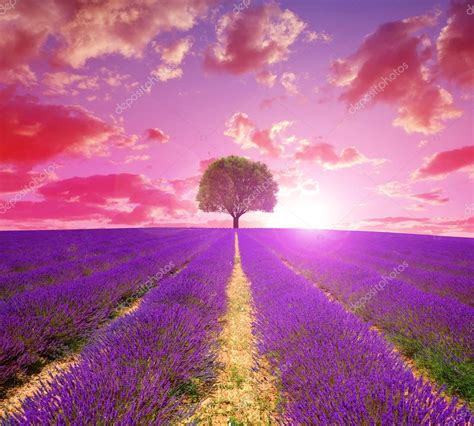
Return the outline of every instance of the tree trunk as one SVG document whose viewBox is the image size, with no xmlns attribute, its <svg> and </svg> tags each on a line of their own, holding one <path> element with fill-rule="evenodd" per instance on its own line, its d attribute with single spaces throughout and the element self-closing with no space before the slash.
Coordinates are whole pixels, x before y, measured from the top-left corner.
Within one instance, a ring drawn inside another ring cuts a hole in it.
<svg viewBox="0 0 474 426">
<path fill-rule="evenodd" d="M 239 217 L 233 217 L 233 228 L 237 228 L 235 229 L 239 228 Z"/>
</svg>

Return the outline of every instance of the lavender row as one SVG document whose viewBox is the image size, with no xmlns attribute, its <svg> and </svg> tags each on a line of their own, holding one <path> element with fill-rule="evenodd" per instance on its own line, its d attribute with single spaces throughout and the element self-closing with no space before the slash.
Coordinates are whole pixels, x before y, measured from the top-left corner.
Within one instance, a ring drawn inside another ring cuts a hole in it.
<svg viewBox="0 0 474 426">
<path fill-rule="evenodd" d="M 384 330 L 388 338 L 397 343 L 406 355 L 416 360 L 418 366 L 428 370 L 433 378 L 453 392 L 469 400 L 474 400 L 474 375 L 472 359 L 474 351 L 474 337 L 472 333 L 474 322 L 474 309 L 453 299 L 423 292 L 402 280 L 404 275 L 410 271 L 410 265 L 401 259 L 394 263 L 393 269 L 382 275 L 372 269 L 338 260 L 316 249 L 305 241 L 300 240 L 300 250 L 296 249 L 298 244 L 286 245 L 273 237 L 273 232 L 256 232 L 251 234 L 276 252 L 298 269 L 307 273 L 312 279 L 363 318 L 372 322 Z"/>
<path fill-rule="evenodd" d="M 364 232 L 351 232 L 340 235 L 337 231 L 332 233 L 335 238 L 344 240 L 341 252 L 342 256 L 345 252 L 349 257 L 367 255 L 393 262 L 402 257 L 419 269 L 437 272 L 447 272 L 454 275 L 463 275 L 474 274 L 474 260 L 471 253 L 474 248 L 474 240 L 466 238 L 446 237 L 436 237 L 424 235 L 416 235 Z M 357 248 L 363 246 L 363 251 Z"/>
<path fill-rule="evenodd" d="M 97 256 L 86 255 L 84 252 L 82 257 L 75 256 L 74 260 L 63 261 L 23 272 L 11 272 L 0 277 L 0 300 L 9 298 L 18 293 L 31 290 L 38 287 L 54 285 L 92 275 L 96 272 L 105 271 L 140 256 L 148 255 L 160 249 L 199 235 L 197 230 L 190 230 L 173 234 L 159 235 L 145 240 L 141 238 L 134 239 L 135 233 L 130 230 L 130 239 L 126 242 L 117 243 L 117 247 L 110 247 L 105 254 Z M 110 238 L 115 234 L 112 230 Z"/>
<path fill-rule="evenodd" d="M 78 259 L 93 258 L 114 250 L 118 247 L 134 245 L 139 246 L 156 239 L 179 234 L 184 230 L 174 229 L 161 229 L 124 229 L 45 231 L 0 232 L 0 272 L 5 273 L 11 273 L 29 271 L 52 263 L 57 264 Z"/>
<path fill-rule="evenodd" d="M 328 300 L 323 293 L 302 277 L 294 273 L 284 266 L 279 259 L 245 233 L 239 233 L 243 269 L 252 284 L 253 298 L 256 309 L 256 332 L 259 339 L 259 352 L 270 361 L 275 373 L 280 377 L 283 401 L 282 421 L 289 424 L 378 424 L 382 425 L 458 424 L 467 424 L 471 415 L 466 408 L 457 409 L 455 399 L 449 404 L 420 379 L 416 379 L 388 343 L 354 315 L 345 311 L 341 306 Z"/>
<path fill-rule="evenodd" d="M 374 263 L 383 269 L 381 273 L 391 269 L 399 263 L 401 258 L 411 266 L 404 276 L 414 285 L 424 291 L 454 298 L 463 302 L 473 304 L 474 272 L 474 258 L 472 254 L 474 247 L 474 240 L 465 238 L 439 237 L 435 238 L 430 236 L 366 232 L 332 231 L 286 230 L 255 230 L 253 235 L 273 239 L 275 245 L 283 246 L 287 252 L 295 252 L 300 256 L 312 256 L 316 253 L 321 257 L 335 259 L 346 262 L 373 268 Z"/>
<path fill-rule="evenodd" d="M 420 268 L 420 263 L 418 259 L 426 259 L 427 255 L 423 253 L 418 253 L 419 258 L 414 256 L 404 261 L 411 266 L 403 273 L 403 280 L 407 283 L 415 287 L 424 292 L 429 293 L 456 300 L 467 305 L 474 306 L 474 284 L 472 276 L 468 272 L 464 275 L 450 273 L 429 268 Z M 394 265 L 394 260 L 389 260 L 372 256 L 365 256 L 358 258 L 358 262 L 375 271 L 382 275 L 393 269 Z M 354 256 L 351 256 L 351 263 L 354 263 Z"/>
<path fill-rule="evenodd" d="M 118 304 L 143 288 L 148 276 L 155 276 L 162 269 L 168 267 L 178 268 L 186 262 L 194 255 L 207 246 L 217 237 L 217 231 L 209 232 L 201 231 L 202 238 L 197 238 L 186 240 L 180 244 L 167 247 L 158 254 L 146 256 L 104 272 L 97 273 L 92 276 L 50 287 L 41 287 L 26 293 L 21 293 L 5 302 L 0 302 L 0 385 L 12 380 L 19 374 L 48 359 L 54 358 L 89 335 L 105 320 L 109 317 Z"/>
<path fill-rule="evenodd" d="M 218 319 L 226 309 L 225 287 L 233 267 L 234 246 L 232 232 L 220 231 L 226 234 L 205 252 L 198 256 L 177 276 L 167 279 L 159 286 L 146 295 L 142 305 L 137 311 L 118 320 L 107 330 L 99 342 L 86 349 L 81 356 L 79 363 L 53 381 L 49 388 L 43 387 L 36 395 L 25 402 L 20 413 L 4 420 L 10 425 L 40 424 L 115 424 L 119 425 L 158 424 L 170 424 L 180 416 L 183 403 L 190 399 L 188 390 L 197 383 L 207 382 L 214 373 L 214 361 L 212 339 L 220 330 Z"/>
</svg>

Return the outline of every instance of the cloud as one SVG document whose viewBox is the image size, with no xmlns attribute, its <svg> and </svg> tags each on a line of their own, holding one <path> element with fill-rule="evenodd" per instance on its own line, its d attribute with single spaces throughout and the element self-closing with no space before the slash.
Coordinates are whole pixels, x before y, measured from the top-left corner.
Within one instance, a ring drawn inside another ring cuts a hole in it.
<svg viewBox="0 0 474 426">
<path fill-rule="evenodd" d="M 378 192 L 391 198 L 403 198 L 434 205 L 439 205 L 446 204 L 450 199 L 443 194 L 443 189 L 439 188 L 427 192 L 419 193 L 415 193 L 409 184 L 403 183 L 396 181 L 392 181 L 377 187 Z M 418 209 L 422 209 L 423 206 L 414 206 Z"/>
<path fill-rule="evenodd" d="M 44 92 L 45 95 L 50 96 L 69 95 L 67 94 L 76 95 L 82 90 L 96 90 L 99 88 L 98 77 L 89 77 L 89 76 L 66 72 L 55 72 L 51 73 L 46 73 L 43 78 L 42 82 L 46 89 Z"/>
<path fill-rule="evenodd" d="M 464 147 L 447 151 L 440 152 L 425 160 L 425 164 L 414 172 L 413 177 L 415 180 L 428 179 L 432 178 L 441 179 L 445 177 L 450 173 L 461 170 L 470 169 L 474 166 L 474 146 L 466 146 Z"/>
<path fill-rule="evenodd" d="M 449 202 L 449 198 L 444 196 L 443 194 L 443 190 L 441 189 L 436 189 L 429 192 L 421 193 L 412 195 L 413 198 L 416 199 L 426 202 L 430 204 L 437 205 L 445 204 Z"/>
<path fill-rule="evenodd" d="M 466 218 L 450 218 L 436 217 L 432 218 L 422 217 L 403 217 L 405 216 L 393 217 L 384 217 L 364 219 L 362 222 L 366 230 L 368 225 L 372 225 L 368 229 L 401 232 L 419 233 L 423 234 L 470 235 L 474 230 L 474 216 Z"/>
<path fill-rule="evenodd" d="M 167 80 L 177 79 L 181 78 L 183 74 L 183 70 L 181 68 L 177 68 L 173 66 L 171 66 L 164 64 L 162 64 L 156 68 L 153 72 L 153 75 L 161 81 L 164 82 L 169 81 Z"/>
<path fill-rule="evenodd" d="M 149 141 L 156 142 L 164 144 L 169 142 L 170 137 L 160 129 L 158 128 L 150 128 L 145 131 L 145 133 L 146 139 Z"/>
<path fill-rule="evenodd" d="M 364 219 L 365 222 L 371 222 L 384 223 L 395 224 L 409 222 L 428 222 L 432 219 L 424 217 L 420 218 L 414 217 L 382 217 L 380 218 L 376 218 Z"/>
<path fill-rule="evenodd" d="M 187 178 L 181 179 L 176 179 L 168 180 L 167 182 L 177 196 L 181 197 L 190 193 L 190 192 L 195 193 L 197 192 L 201 176 L 200 175 L 196 175 Z"/>
<path fill-rule="evenodd" d="M 192 46 L 193 42 L 191 37 L 187 37 L 178 40 L 165 47 L 158 45 L 154 49 L 161 53 L 161 58 L 163 62 L 153 71 L 153 75 L 161 81 L 164 82 L 174 79 L 180 79 L 183 75 L 183 71 L 180 67 L 185 57 L 188 53 Z"/>
<path fill-rule="evenodd" d="M 280 190 L 283 194 L 298 191 L 302 191 L 309 192 L 307 191 L 319 192 L 319 183 L 306 175 L 296 166 L 292 166 L 285 169 L 275 171 L 274 174 L 276 180 L 280 188 Z"/>
<path fill-rule="evenodd" d="M 288 121 L 284 121 L 273 124 L 269 129 L 258 129 L 255 123 L 251 121 L 247 114 L 239 112 L 233 115 L 226 123 L 227 130 L 223 134 L 230 137 L 239 145 L 244 149 L 258 148 L 260 152 L 275 157 L 279 156 L 283 152 L 282 143 L 283 145 L 282 135 L 283 131 L 292 123 Z"/>
<path fill-rule="evenodd" d="M 208 166 L 214 162 L 218 158 L 213 157 L 212 158 L 201 160 L 199 164 L 199 170 L 202 174 L 203 173 L 207 170 Z"/>
<path fill-rule="evenodd" d="M 36 82 L 36 76 L 28 66 L 31 62 L 41 56 L 47 40 L 52 38 L 57 41 L 52 50 L 53 62 L 79 68 L 83 67 L 88 60 L 106 55 L 117 54 L 127 58 L 141 58 L 145 47 L 160 33 L 172 31 L 186 31 L 191 29 L 199 20 L 205 16 L 209 6 L 215 0 L 187 0 L 167 1 L 164 8 L 162 0 L 107 0 L 99 2 L 86 1 L 22 0 L 0 21 L 0 81 L 7 84 L 16 83 L 31 85 Z"/>
<path fill-rule="evenodd" d="M 265 86 L 269 87 L 273 87 L 276 81 L 277 77 L 277 75 L 267 70 L 262 70 L 257 73 L 255 77 L 257 82 L 258 83 Z"/>
<path fill-rule="evenodd" d="M 26 167 L 31 167 L 36 164 L 45 162 L 59 155 L 66 154 L 72 156 L 89 156 L 93 154 L 107 154 L 107 141 L 114 138 L 118 141 L 123 140 L 122 129 L 111 125 L 103 121 L 81 106 L 64 105 L 40 104 L 37 99 L 30 96 L 15 96 L 11 90 L 0 91 L 0 127 L 2 135 L 2 141 L 0 145 L 0 163 L 9 164 Z"/>
<path fill-rule="evenodd" d="M 96 175 L 85 177 L 76 177 L 48 183 L 37 190 L 37 195 L 43 198 L 39 201 L 20 201 L 0 216 L 0 220 L 12 220 L 18 223 L 25 221 L 35 221 L 56 220 L 62 222 L 92 220 L 103 225 L 110 224 L 144 225 L 153 223 L 164 216 L 168 218 L 177 218 L 196 211 L 196 207 L 194 202 L 182 199 L 174 192 L 164 188 L 141 175 L 122 173 L 123 174 Z"/>
<path fill-rule="evenodd" d="M 102 79 L 108 86 L 113 87 L 118 87 L 125 84 L 128 89 L 127 85 L 126 81 L 131 78 L 129 74 L 122 74 L 119 72 L 109 69 L 105 67 L 101 67 L 99 72 L 103 75 Z"/>
<path fill-rule="evenodd" d="M 29 63 L 41 54 L 41 50 L 49 35 L 59 27 L 66 17 L 70 9 L 70 5 L 52 0 L 45 0 L 40 2 L 33 0 L 18 1 L 13 9 L 8 12 L 8 16 L 3 16 L 0 20 L 0 32 L 2 36 L 0 40 L 0 81 L 7 84 L 19 83 L 28 86 L 34 85 L 37 80 L 36 76 L 30 68 Z"/>
<path fill-rule="evenodd" d="M 336 151 L 336 149 L 332 144 L 324 143 L 311 144 L 306 142 L 298 148 L 294 155 L 294 160 L 312 161 L 316 162 L 326 169 L 335 169 L 351 167 L 359 164 L 370 163 L 378 165 L 386 161 L 382 159 L 369 159 L 361 153 L 354 147 L 348 147 L 343 149 L 339 155 Z"/>
<path fill-rule="evenodd" d="M 333 36 L 329 34 L 324 31 L 320 32 L 306 30 L 303 34 L 304 34 L 304 41 L 309 43 L 313 42 L 320 41 L 327 43 L 331 42 L 333 40 Z"/>
<path fill-rule="evenodd" d="M 142 154 L 144 155 L 131 155 L 127 156 L 125 160 L 125 164 L 127 164 L 138 161 L 146 161 L 151 159 L 151 156 L 146 154 Z"/>
<path fill-rule="evenodd" d="M 280 82 L 285 89 L 288 95 L 294 95 L 298 93 L 298 89 L 296 85 L 296 83 L 297 77 L 295 73 L 291 72 L 285 72 L 281 75 L 280 80 Z"/>
<path fill-rule="evenodd" d="M 217 43 L 207 50 L 204 61 L 205 69 L 209 71 L 237 74 L 262 71 L 266 66 L 287 60 L 290 53 L 290 48 L 307 25 L 288 9 L 284 10 L 272 2 L 264 5 L 252 8 L 237 14 L 228 13 L 221 18 L 217 25 Z"/>
<path fill-rule="evenodd" d="M 191 37 L 186 37 L 175 41 L 166 47 L 157 46 L 156 50 L 161 53 L 161 58 L 166 64 L 175 66 L 179 66 L 183 61 L 185 57 L 189 52 L 193 44 Z"/>
<path fill-rule="evenodd" d="M 0 170 L 0 193 L 13 193 L 18 192 L 26 188 L 28 192 L 34 190 L 37 186 L 45 183 L 56 175 L 48 171 L 49 172 L 26 171 L 20 168 L 21 169 L 10 169 Z"/>
<path fill-rule="evenodd" d="M 474 32 L 472 28 L 472 16 L 468 15 L 467 10 L 470 2 L 456 2 L 452 1 L 449 12 L 447 25 L 441 30 L 436 44 L 439 64 L 441 71 L 446 78 L 453 81 L 461 86 L 470 87 L 474 86 Z"/>
<path fill-rule="evenodd" d="M 81 3 L 73 18 L 61 28 L 61 38 L 64 42 L 64 46 L 60 48 L 57 54 L 58 59 L 76 68 L 84 65 L 88 59 L 95 58 L 112 53 L 119 54 L 125 57 L 141 57 L 144 47 L 160 33 L 173 30 L 184 31 L 190 30 L 194 26 L 198 19 L 204 16 L 211 0 L 184 0 L 168 2 L 164 5 L 161 1 L 138 0 L 111 0 L 103 2 L 93 2 Z"/>
<path fill-rule="evenodd" d="M 272 108 L 275 103 L 283 101 L 287 99 L 287 97 L 285 96 L 278 96 L 276 97 L 266 98 L 261 101 L 259 105 L 259 108 L 262 109 L 268 109 Z"/>
<path fill-rule="evenodd" d="M 334 61 L 331 67 L 331 83 L 344 89 L 340 97 L 349 107 L 369 95 L 374 102 L 384 102 L 398 106 L 398 115 L 393 124 L 402 128 L 408 133 L 435 134 L 444 128 L 443 122 L 461 116 L 463 112 L 454 106 L 451 94 L 437 84 L 431 74 L 429 65 L 433 58 L 433 48 L 427 35 L 417 35 L 419 31 L 435 25 L 438 18 L 438 14 L 413 17 L 383 24 L 374 32 L 366 37 L 356 52 L 346 58 Z"/>
</svg>

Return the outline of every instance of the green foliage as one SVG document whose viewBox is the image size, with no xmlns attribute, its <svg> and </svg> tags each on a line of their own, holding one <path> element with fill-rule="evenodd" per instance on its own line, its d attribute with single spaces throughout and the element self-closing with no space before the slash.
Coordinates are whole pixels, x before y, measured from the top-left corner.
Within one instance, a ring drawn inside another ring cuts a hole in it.
<svg viewBox="0 0 474 426">
<path fill-rule="evenodd" d="M 417 340 L 398 334 L 388 336 L 396 345 L 400 347 L 403 354 L 413 359 L 417 368 L 428 372 L 431 377 L 437 382 L 445 385 L 446 389 L 449 394 L 462 397 L 470 404 L 471 409 L 474 408 L 474 362 L 471 360 L 456 360 L 448 354 L 443 353 L 424 346 Z"/>
<path fill-rule="evenodd" d="M 197 197 L 200 209 L 206 212 L 220 212 L 229 213 L 232 217 L 237 219 L 248 211 L 259 211 L 272 212 L 277 201 L 276 197 L 278 186 L 267 166 L 263 163 L 251 161 L 245 158 L 236 156 L 229 156 L 215 161 L 208 167 L 201 180 Z"/>
<path fill-rule="evenodd" d="M 241 422 L 234 417 L 230 417 L 229 420 L 228 425 L 231 426 L 244 426 L 244 424 L 245 423 Z"/>
<path fill-rule="evenodd" d="M 238 388 L 242 388 L 241 387 L 244 381 L 244 377 L 239 373 L 238 369 L 234 366 L 231 369 L 231 380 L 235 383 Z"/>
<path fill-rule="evenodd" d="M 201 387 L 201 383 L 200 379 L 196 378 L 192 378 L 191 380 L 184 382 L 180 383 L 172 393 L 172 395 L 181 396 L 186 396 L 191 402 L 195 403 L 199 401 L 200 397 L 200 393 L 199 388 Z"/>
</svg>

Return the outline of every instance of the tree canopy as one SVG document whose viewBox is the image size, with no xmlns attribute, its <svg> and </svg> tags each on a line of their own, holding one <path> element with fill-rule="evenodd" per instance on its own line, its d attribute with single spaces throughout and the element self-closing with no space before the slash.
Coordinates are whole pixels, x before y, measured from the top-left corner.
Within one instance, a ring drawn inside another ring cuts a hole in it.
<svg viewBox="0 0 474 426">
<path fill-rule="evenodd" d="M 229 156 L 217 160 L 210 164 L 201 179 L 197 199 L 200 209 L 206 212 L 219 212 L 231 214 L 234 228 L 239 228 L 239 218 L 244 214 L 250 211 L 257 211 L 272 212 L 277 200 L 276 195 L 278 191 L 278 186 L 267 166 L 260 162 L 255 162 L 239 156 Z"/>
</svg>

